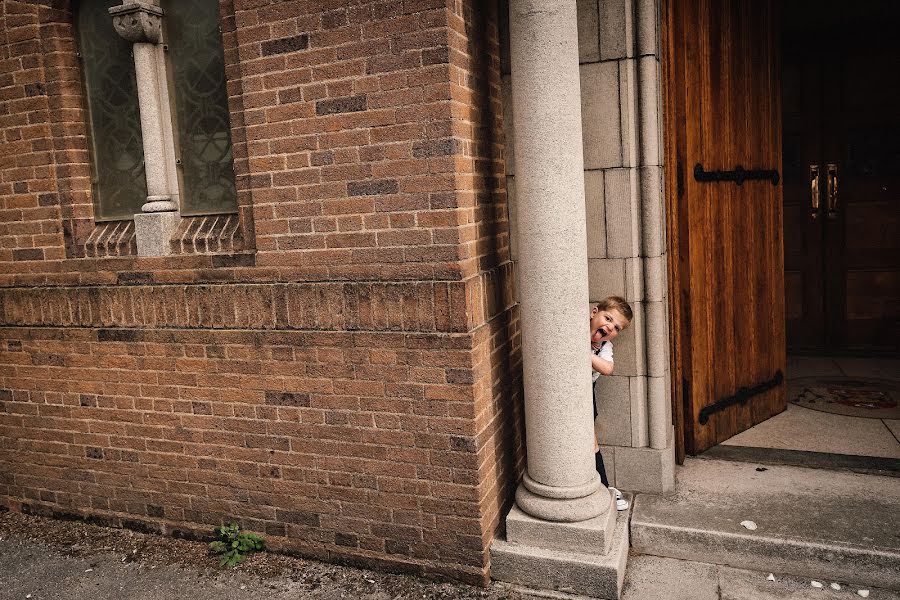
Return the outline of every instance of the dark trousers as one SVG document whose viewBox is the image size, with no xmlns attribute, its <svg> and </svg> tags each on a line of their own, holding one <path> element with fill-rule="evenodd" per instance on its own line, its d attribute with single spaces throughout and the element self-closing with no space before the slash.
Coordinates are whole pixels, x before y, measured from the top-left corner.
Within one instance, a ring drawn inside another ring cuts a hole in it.
<svg viewBox="0 0 900 600">
<path fill-rule="evenodd" d="M 605 469 L 602 453 L 598 450 L 595 454 L 595 465 L 596 469 L 600 475 L 602 483 L 607 487 L 609 487 L 609 483 Z M 594 392 L 592 405 L 593 407 L 594 423 L 598 415 L 596 404 L 596 397 Z"/>
</svg>

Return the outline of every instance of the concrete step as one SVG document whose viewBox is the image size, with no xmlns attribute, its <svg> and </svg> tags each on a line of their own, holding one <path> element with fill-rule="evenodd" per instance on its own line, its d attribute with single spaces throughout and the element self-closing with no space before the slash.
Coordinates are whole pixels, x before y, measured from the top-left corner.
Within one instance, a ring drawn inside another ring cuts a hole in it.
<svg viewBox="0 0 900 600">
<path fill-rule="evenodd" d="M 874 600 L 900 600 L 900 593 L 869 586 L 852 585 L 848 583 L 779 574 L 772 574 L 724 566 L 669 558 L 632 554 L 628 560 L 628 566 L 621 600 L 859 600 L 864 597 Z M 494 583 L 495 589 L 506 591 L 509 596 L 523 600 L 594 600 L 589 597 Z M 823 587 L 814 586 L 813 581 L 818 581 Z"/>
<path fill-rule="evenodd" d="M 635 500 L 631 528 L 632 549 L 637 553 L 831 581 L 839 581 L 877 588 L 900 589 L 900 488 L 897 478 L 786 466 L 764 466 L 741 462 L 689 459 L 676 471 L 676 492 L 668 497 L 639 494 Z M 741 525 L 741 521 L 753 521 L 758 529 L 750 530 Z"/>
<path fill-rule="evenodd" d="M 869 600 L 900 600 L 900 594 L 871 586 L 860 586 L 832 580 L 817 580 L 823 587 L 812 586 L 812 578 L 775 574 L 769 579 L 767 572 L 753 571 L 718 565 L 685 561 L 669 558 L 634 555 L 630 557 L 622 600 L 860 600 L 867 591 Z"/>
</svg>

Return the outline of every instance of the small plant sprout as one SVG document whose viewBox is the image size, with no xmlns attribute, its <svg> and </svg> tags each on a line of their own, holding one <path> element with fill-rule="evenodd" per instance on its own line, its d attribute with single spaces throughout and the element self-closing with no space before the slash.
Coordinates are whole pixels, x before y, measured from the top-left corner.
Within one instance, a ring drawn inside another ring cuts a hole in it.
<svg viewBox="0 0 900 600">
<path fill-rule="evenodd" d="M 249 553 L 265 550 L 265 540 L 258 535 L 251 533 L 241 532 L 239 525 L 233 522 L 227 525 L 221 525 L 214 530 L 218 539 L 210 543 L 209 547 L 212 552 L 221 555 L 218 566 L 235 566 L 244 560 Z"/>
</svg>

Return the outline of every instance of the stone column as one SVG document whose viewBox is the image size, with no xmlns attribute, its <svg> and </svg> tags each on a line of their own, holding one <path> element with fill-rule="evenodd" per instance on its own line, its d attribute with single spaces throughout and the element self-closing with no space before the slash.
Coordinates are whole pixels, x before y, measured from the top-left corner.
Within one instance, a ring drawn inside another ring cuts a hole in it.
<svg viewBox="0 0 900 600">
<path fill-rule="evenodd" d="M 601 516 L 610 510 L 611 498 L 595 470 L 591 451 L 593 431 L 589 343 L 589 307 L 577 21 L 575 0 L 511 0 L 510 5 L 511 68 L 515 142 L 519 264 L 527 442 L 527 472 L 516 494 L 517 507 L 534 518 L 558 522 L 578 522 Z"/>
<path fill-rule="evenodd" d="M 148 194 L 147 201 L 141 208 L 142 212 L 134 217 L 138 251 L 140 256 L 155 256 L 169 254 L 169 238 L 179 222 L 178 206 L 173 199 L 176 191 L 172 186 L 174 172 L 170 173 L 167 144 L 171 144 L 171 138 L 168 106 L 164 104 L 166 83 L 160 76 L 161 29 L 163 10 L 156 5 L 138 1 L 125 0 L 124 5 L 109 8 L 115 30 L 120 36 L 132 43 L 138 94 L 144 155 L 145 172 Z"/>
<path fill-rule="evenodd" d="M 606 598 L 618 598 L 623 584 L 628 547 L 627 515 L 618 520 L 611 493 L 601 484 L 592 453 L 593 421 L 589 342 L 589 306 L 581 112 L 576 0 L 510 0 L 511 85 L 516 183 L 518 271 L 522 341 L 527 449 L 527 470 L 516 493 L 516 501 L 506 518 L 506 539 L 495 539 L 491 545 L 491 575 L 496 579 L 531 587 Z"/>
</svg>

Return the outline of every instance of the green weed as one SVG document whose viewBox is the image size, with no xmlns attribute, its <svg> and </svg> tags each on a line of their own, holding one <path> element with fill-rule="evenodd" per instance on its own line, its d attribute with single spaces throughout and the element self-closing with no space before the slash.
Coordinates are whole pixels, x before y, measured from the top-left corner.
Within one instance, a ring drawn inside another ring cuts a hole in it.
<svg viewBox="0 0 900 600">
<path fill-rule="evenodd" d="M 221 554 L 219 566 L 235 566 L 244 560 L 249 553 L 265 550 L 265 540 L 258 535 L 251 533 L 241 532 L 238 524 L 232 522 L 227 525 L 221 525 L 214 530 L 218 539 L 209 544 L 210 550 L 216 554 Z"/>
</svg>

